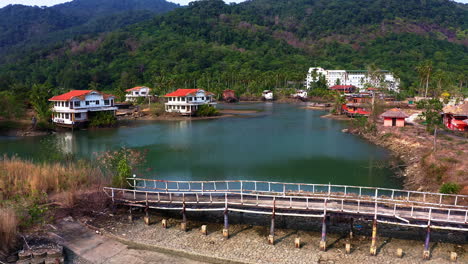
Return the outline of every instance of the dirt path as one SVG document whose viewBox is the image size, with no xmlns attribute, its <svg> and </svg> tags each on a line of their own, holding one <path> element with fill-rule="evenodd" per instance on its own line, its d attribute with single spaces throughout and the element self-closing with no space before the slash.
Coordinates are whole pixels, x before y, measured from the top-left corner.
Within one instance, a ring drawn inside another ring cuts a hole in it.
<svg viewBox="0 0 468 264">
<path fill-rule="evenodd" d="M 59 238 L 65 247 L 77 255 L 67 259 L 69 263 L 104 263 L 108 264 L 119 263 L 164 263 L 171 264 L 175 263 L 188 264 L 200 264 L 205 263 L 178 256 L 147 250 L 134 249 L 122 243 L 96 233 L 77 222 L 70 219 L 59 222 L 57 226 L 57 231 L 54 232 L 54 236 Z"/>
</svg>

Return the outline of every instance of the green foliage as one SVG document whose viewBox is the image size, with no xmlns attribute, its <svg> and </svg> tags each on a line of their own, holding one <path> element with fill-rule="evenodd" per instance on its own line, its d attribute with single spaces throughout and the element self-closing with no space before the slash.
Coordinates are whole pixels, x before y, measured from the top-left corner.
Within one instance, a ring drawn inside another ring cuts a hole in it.
<svg viewBox="0 0 468 264">
<path fill-rule="evenodd" d="M 431 0 L 424 1 L 380 0 L 374 1 L 370 4 L 365 0 L 348 1 L 344 0 L 305 0 L 281 1 L 263 0 L 249 1 L 236 5 L 226 5 L 222 0 L 195 1 L 186 8 L 177 9 L 168 14 L 104 35 L 96 36 L 90 35 L 77 37 L 65 44 L 23 53 L 20 60 L 0 68 L 0 90 L 31 83 L 43 83 L 47 81 L 57 87 L 68 89 L 87 89 L 92 81 L 104 90 L 112 90 L 123 100 L 124 90 L 138 84 L 157 87 L 159 95 L 178 88 L 203 88 L 218 95 L 225 89 L 234 89 L 238 95 L 259 95 L 261 90 L 288 87 L 288 83 L 303 83 L 307 68 L 314 65 L 330 69 L 362 69 L 373 64 L 382 69 L 391 70 L 400 77 L 405 94 L 414 95 L 422 91 L 415 67 L 421 61 L 429 60 L 433 62 L 433 71 L 439 70 L 448 75 L 451 89 L 457 88 L 459 93 L 466 93 L 466 59 L 467 47 L 461 44 L 440 40 L 435 33 L 425 33 L 420 27 L 432 23 L 440 26 L 441 33 L 450 32 L 444 27 L 450 27 L 458 33 L 467 29 L 467 10 L 454 2 Z M 311 90 L 326 89 L 326 83 L 321 79 Z M 438 79 L 434 78 L 432 86 L 437 87 Z M 407 32 L 406 28 L 416 28 L 415 32 Z"/>
<path fill-rule="evenodd" d="M 2 117 L 6 119 L 15 119 L 19 118 L 23 116 L 25 110 L 25 106 L 24 101 L 12 92 L 8 91 L 2 91 L 4 92 L 0 92 L 0 98 L 2 98 L 2 102 L 0 105 L 0 117 Z"/>
<path fill-rule="evenodd" d="M 160 116 L 164 114 L 165 112 L 165 107 L 164 103 L 156 102 L 157 103 L 152 103 L 150 107 L 151 113 L 155 115 L 156 116 Z"/>
<path fill-rule="evenodd" d="M 52 92 L 52 86 L 49 84 L 33 84 L 29 99 L 31 104 L 36 112 L 38 116 L 38 120 L 46 122 L 50 121 L 51 113 L 51 107 L 48 100 L 51 96 Z"/>
<path fill-rule="evenodd" d="M 115 174 L 112 178 L 112 185 L 113 187 L 122 188 L 128 188 L 129 186 L 128 181 L 127 183 L 127 178 L 131 177 L 132 169 L 126 157 L 127 156 L 123 156 L 118 162 L 117 167 L 117 174 Z"/>
<path fill-rule="evenodd" d="M 417 102 L 417 109 L 421 109 L 425 110 L 421 113 L 421 116 L 425 118 L 426 122 L 426 130 L 431 133 L 437 128 L 442 127 L 442 119 L 441 114 L 443 106 L 442 101 L 441 103 L 439 99 L 435 98 L 436 99 L 424 100 Z"/>
<path fill-rule="evenodd" d="M 446 183 L 445 183 L 440 187 L 439 192 L 445 194 L 457 194 L 459 193 L 461 189 L 461 185 L 460 185 L 456 183 L 448 182 Z"/>
<path fill-rule="evenodd" d="M 118 187 L 128 187 L 127 178 L 131 176 L 132 172 L 137 172 L 138 168 L 145 162 L 146 155 L 146 151 L 142 151 L 123 147 L 119 149 L 114 151 L 109 151 L 99 154 L 96 159 L 101 168 L 113 176 L 112 181 L 113 186 Z"/>
<path fill-rule="evenodd" d="M 196 116 L 202 117 L 206 117 L 219 115 L 219 111 L 214 107 L 206 104 L 205 105 L 201 105 L 199 106 L 197 111 L 196 112 Z"/>
<path fill-rule="evenodd" d="M 101 127 L 112 126 L 116 124 L 117 120 L 113 113 L 110 111 L 99 111 L 101 112 L 96 112 L 91 118 L 90 116 L 90 121 L 89 125 L 92 127 Z"/>
</svg>

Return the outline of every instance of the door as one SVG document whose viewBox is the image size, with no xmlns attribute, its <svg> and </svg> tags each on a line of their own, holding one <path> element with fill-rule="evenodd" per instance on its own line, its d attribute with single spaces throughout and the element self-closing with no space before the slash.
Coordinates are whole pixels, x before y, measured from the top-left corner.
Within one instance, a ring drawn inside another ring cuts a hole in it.
<svg viewBox="0 0 468 264">
<path fill-rule="evenodd" d="M 392 118 L 392 126 L 396 126 L 396 118 Z"/>
</svg>

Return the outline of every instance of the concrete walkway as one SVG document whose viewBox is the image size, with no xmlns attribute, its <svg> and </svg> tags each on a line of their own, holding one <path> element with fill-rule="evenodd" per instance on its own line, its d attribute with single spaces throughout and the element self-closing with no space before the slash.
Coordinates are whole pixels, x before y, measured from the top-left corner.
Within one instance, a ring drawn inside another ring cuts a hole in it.
<svg viewBox="0 0 468 264">
<path fill-rule="evenodd" d="M 147 250 L 130 249 L 127 245 L 96 233 L 85 227 L 79 223 L 68 218 L 67 220 L 63 220 L 56 225 L 57 230 L 53 232 L 53 236 L 57 238 L 62 245 L 78 256 L 78 257 L 67 258 L 66 263 L 104 263 L 108 264 L 121 263 L 163 263 L 172 264 L 176 263 L 185 264 L 200 264 L 204 263 L 178 256 Z"/>
</svg>

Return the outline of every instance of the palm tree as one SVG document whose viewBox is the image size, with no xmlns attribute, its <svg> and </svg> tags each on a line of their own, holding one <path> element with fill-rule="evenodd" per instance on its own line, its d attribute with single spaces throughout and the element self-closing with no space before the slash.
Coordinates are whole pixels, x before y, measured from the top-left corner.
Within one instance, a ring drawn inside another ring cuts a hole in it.
<svg viewBox="0 0 468 264">
<path fill-rule="evenodd" d="M 424 97 L 427 97 L 429 86 L 430 77 L 433 69 L 433 66 L 432 61 L 426 60 L 428 61 L 425 61 L 416 67 L 421 79 L 421 85 L 425 80 L 425 93 Z"/>
</svg>

